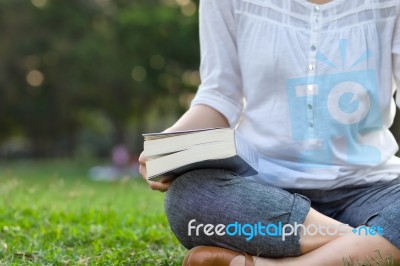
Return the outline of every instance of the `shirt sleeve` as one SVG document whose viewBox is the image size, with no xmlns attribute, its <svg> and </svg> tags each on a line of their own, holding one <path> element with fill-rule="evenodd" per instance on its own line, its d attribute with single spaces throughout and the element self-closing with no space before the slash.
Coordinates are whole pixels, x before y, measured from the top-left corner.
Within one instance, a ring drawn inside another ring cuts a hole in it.
<svg viewBox="0 0 400 266">
<path fill-rule="evenodd" d="M 232 0 L 200 0 L 199 18 L 200 32 L 200 52 L 201 56 L 200 71 L 201 82 L 196 95 L 192 101 L 191 106 L 198 104 L 205 104 L 215 109 L 225 116 L 231 127 L 235 126 L 240 118 L 243 110 L 243 103 L 242 82 L 238 58 L 236 39 L 236 24 L 234 8 Z"/>
<path fill-rule="evenodd" d="M 392 49 L 393 49 L 393 69 L 395 84 L 396 90 L 397 88 L 396 98 L 396 102 L 398 107 L 400 108 L 400 11 L 398 11 L 398 13 L 395 26 Z"/>
</svg>

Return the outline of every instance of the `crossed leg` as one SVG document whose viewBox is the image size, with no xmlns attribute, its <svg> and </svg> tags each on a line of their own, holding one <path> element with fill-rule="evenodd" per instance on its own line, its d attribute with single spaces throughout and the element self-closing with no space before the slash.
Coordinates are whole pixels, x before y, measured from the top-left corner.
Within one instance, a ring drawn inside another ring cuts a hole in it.
<svg viewBox="0 0 400 266">
<path fill-rule="evenodd" d="M 379 236 L 361 236 L 351 234 L 352 226 L 343 227 L 344 224 L 310 208 L 306 198 L 272 187 L 249 182 L 242 179 L 225 170 L 210 170 L 204 169 L 190 172 L 175 180 L 166 194 L 165 207 L 170 226 L 180 242 L 188 249 L 200 245 L 216 246 L 245 252 L 254 256 L 257 266 L 280 265 L 343 265 L 343 260 L 361 261 L 368 257 L 373 259 L 377 255 L 376 250 L 380 250 L 380 255 L 384 258 L 391 256 L 396 259 L 400 258 L 400 250 L 383 237 Z M 293 236 L 285 241 L 271 237 L 255 237 L 250 241 L 246 241 L 241 237 L 194 235 L 188 234 L 188 222 L 194 219 L 201 224 L 227 224 L 236 220 L 245 224 L 253 224 L 261 220 L 271 223 L 281 221 L 285 224 L 292 224 L 296 222 L 304 225 L 335 226 L 341 226 L 349 234 L 343 235 L 338 234 L 334 235 L 325 234 L 309 235 L 300 234 L 297 238 Z M 232 261 L 231 265 L 243 265 L 244 258 L 239 256 Z"/>
</svg>

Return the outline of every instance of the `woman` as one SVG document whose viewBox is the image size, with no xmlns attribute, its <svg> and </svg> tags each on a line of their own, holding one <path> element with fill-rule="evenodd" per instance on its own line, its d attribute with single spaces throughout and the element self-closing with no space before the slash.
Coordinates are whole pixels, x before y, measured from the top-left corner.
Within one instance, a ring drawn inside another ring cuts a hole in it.
<svg viewBox="0 0 400 266">
<path fill-rule="evenodd" d="M 156 183 L 147 181 L 152 189 L 166 191 L 165 208 L 171 228 L 181 243 L 190 250 L 184 260 L 184 265 L 245 265 L 308 265 L 342 265 L 344 260 L 358 261 L 377 256 L 376 249 L 382 257 L 400 258 L 400 159 L 394 156 L 398 147 L 388 128 L 392 125 L 396 106 L 393 97 L 393 76 L 398 87 L 400 82 L 400 0 L 334 0 L 330 1 L 314 0 L 200 0 L 201 84 L 190 108 L 168 131 L 216 127 L 234 127 L 258 149 L 260 156 L 259 174 L 249 178 L 238 177 L 228 171 L 204 169 L 187 172 L 172 182 Z M 227 225 L 266 225 L 264 232 L 247 239 L 243 237 L 256 227 L 219 234 L 211 229 L 218 224 Z M 141 174 L 146 177 L 145 158 L 140 156 Z M 279 229 L 286 225 L 287 232 Z"/>
</svg>

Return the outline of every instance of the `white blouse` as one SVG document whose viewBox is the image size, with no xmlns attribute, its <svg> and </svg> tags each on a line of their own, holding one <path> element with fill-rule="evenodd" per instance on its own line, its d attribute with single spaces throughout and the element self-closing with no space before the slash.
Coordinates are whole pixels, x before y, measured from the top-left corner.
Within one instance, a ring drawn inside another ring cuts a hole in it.
<svg viewBox="0 0 400 266">
<path fill-rule="evenodd" d="M 191 105 L 203 104 L 213 107 L 225 116 L 231 125 L 255 145 L 261 155 L 259 174 L 249 179 L 284 188 L 309 188 L 328 189 L 342 186 L 392 180 L 400 176 L 400 159 L 394 155 L 398 149 L 395 139 L 388 129 L 392 124 L 396 109 L 394 98 L 395 84 L 400 85 L 400 0 L 334 0 L 322 5 L 316 5 L 306 0 L 200 0 L 201 85 Z M 400 106 L 400 92 L 396 100 Z"/>
</svg>

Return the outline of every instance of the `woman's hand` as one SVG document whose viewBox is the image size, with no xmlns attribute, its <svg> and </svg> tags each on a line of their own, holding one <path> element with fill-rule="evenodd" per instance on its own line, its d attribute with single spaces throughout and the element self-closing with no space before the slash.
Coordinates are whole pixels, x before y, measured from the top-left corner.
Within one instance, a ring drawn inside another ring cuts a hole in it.
<svg viewBox="0 0 400 266">
<path fill-rule="evenodd" d="M 156 190 L 163 192 L 167 191 L 169 187 L 172 182 L 172 180 L 168 180 L 168 178 L 166 177 L 162 178 L 161 180 L 156 182 L 154 181 L 147 180 L 147 176 L 146 163 L 147 159 L 142 152 L 138 160 L 140 164 L 139 169 L 140 174 L 141 174 L 146 181 L 150 187 L 151 189 Z"/>
</svg>

